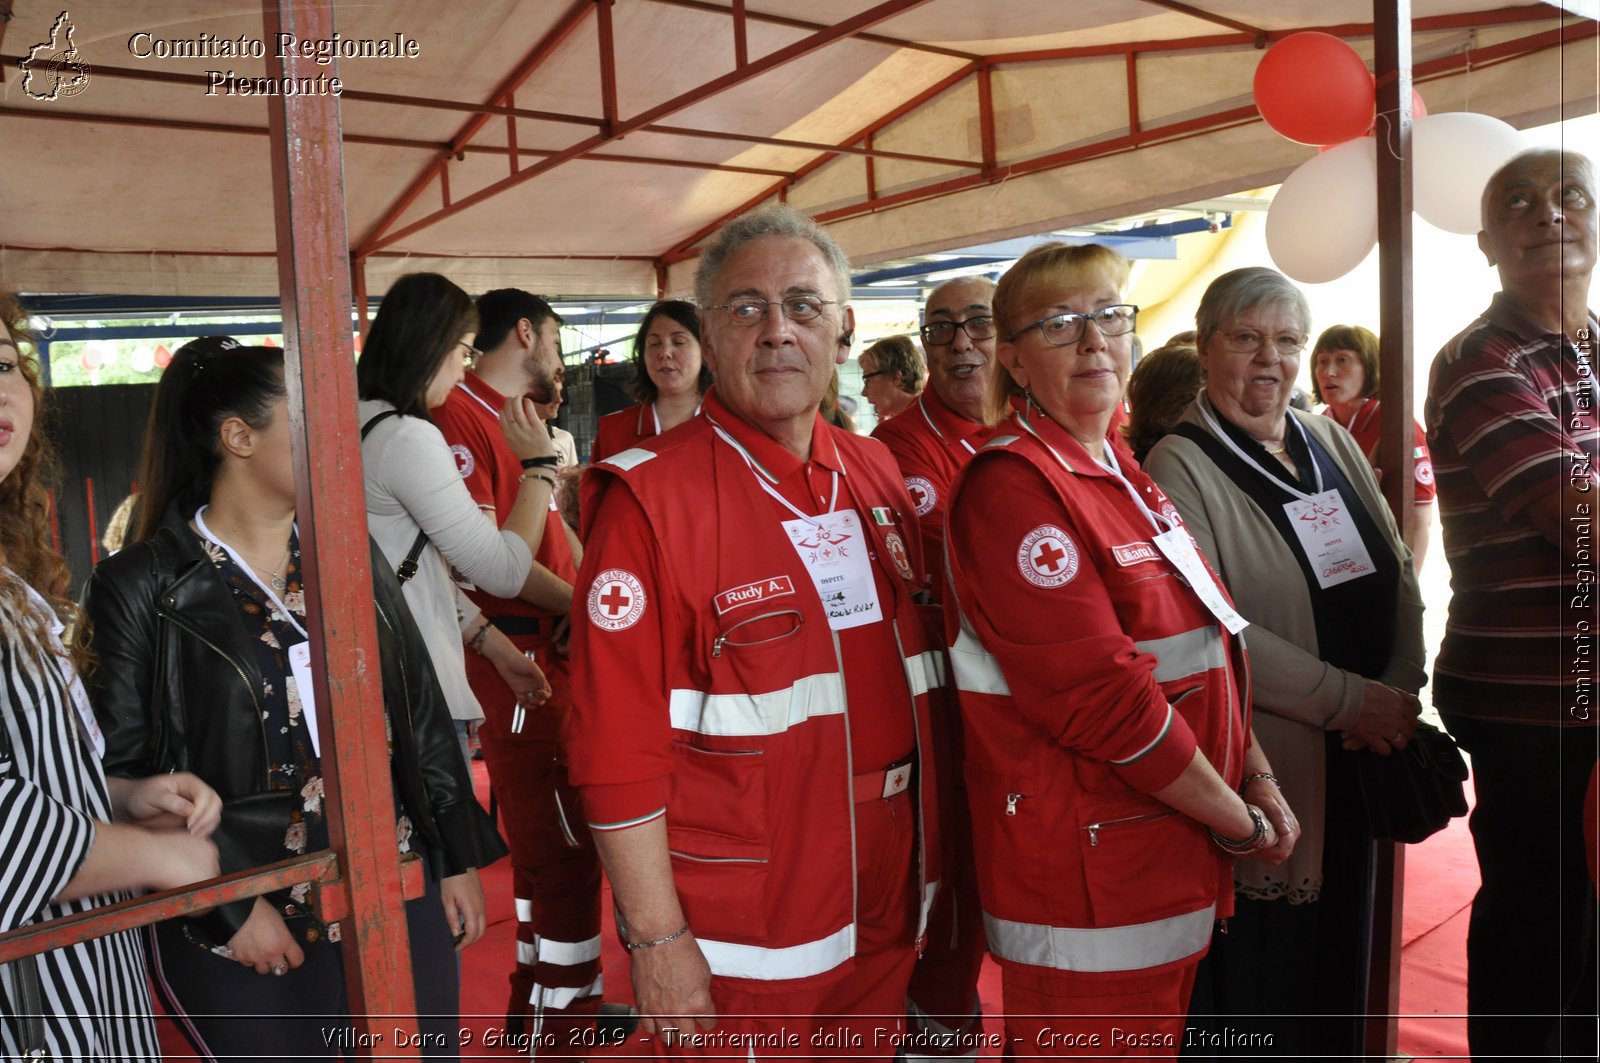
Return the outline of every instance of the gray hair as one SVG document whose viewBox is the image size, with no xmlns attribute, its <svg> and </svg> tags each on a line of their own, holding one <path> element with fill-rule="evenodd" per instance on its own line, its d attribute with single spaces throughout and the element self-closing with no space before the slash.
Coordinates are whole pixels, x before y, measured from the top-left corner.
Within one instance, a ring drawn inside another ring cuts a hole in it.
<svg viewBox="0 0 1600 1063">
<path fill-rule="evenodd" d="M 1246 267 L 1227 272 L 1213 280 L 1204 293 L 1196 311 L 1196 324 L 1199 341 L 1203 343 L 1221 324 L 1261 305 L 1286 304 L 1296 313 L 1302 331 L 1309 332 L 1311 320 L 1309 304 L 1303 292 L 1279 271 L 1264 267 Z"/>
<path fill-rule="evenodd" d="M 702 252 L 695 277 L 696 299 L 703 310 L 712 304 L 711 282 L 729 255 L 746 243 L 758 238 L 769 236 L 797 237 L 810 241 L 818 250 L 836 275 L 837 285 L 836 299 L 842 304 L 850 302 L 850 262 L 837 244 L 812 218 L 782 203 L 772 203 L 754 209 L 729 222 L 718 231 Z"/>
<path fill-rule="evenodd" d="M 1580 153 L 1555 147 L 1534 147 L 1520 152 L 1497 169 L 1486 182 L 1480 200 L 1480 222 L 1482 229 L 1487 230 L 1491 205 L 1491 195 L 1502 181 L 1509 175 L 1550 159 L 1556 159 L 1564 172 L 1581 173 L 1592 196 L 1594 192 L 1595 177 L 1594 164 L 1588 157 Z"/>
</svg>

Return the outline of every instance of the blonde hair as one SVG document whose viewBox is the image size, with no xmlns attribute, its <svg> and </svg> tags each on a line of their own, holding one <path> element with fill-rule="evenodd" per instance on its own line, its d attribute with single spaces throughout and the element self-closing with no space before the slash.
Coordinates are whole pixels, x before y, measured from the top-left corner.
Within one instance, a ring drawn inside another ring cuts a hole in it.
<svg viewBox="0 0 1600 1063">
<path fill-rule="evenodd" d="M 1097 244 L 1069 245 L 1058 241 L 1032 247 L 1000 279 L 994 292 L 993 308 L 1000 344 L 1009 343 L 1019 330 L 1031 323 L 1019 319 L 1026 308 L 1035 305 L 1047 294 L 1070 288 L 1083 288 L 1106 282 L 1120 293 L 1127 284 L 1131 269 L 1130 262 L 1111 248 Z M 985 422 L 993 425 L 1009 416 L 1011 398 L 1021 392 L 1008 370 L 992 373 L 989 394 L 986 398 Z"/>
</svg>

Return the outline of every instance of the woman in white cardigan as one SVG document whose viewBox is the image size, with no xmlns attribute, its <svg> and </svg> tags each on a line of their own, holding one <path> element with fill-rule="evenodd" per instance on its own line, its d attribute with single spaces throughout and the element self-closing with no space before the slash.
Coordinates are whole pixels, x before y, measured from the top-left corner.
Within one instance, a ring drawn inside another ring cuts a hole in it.
<svg viewBox="0 0 1600 1063">
<path fill-rule="evenodd" d="M 402 577 L 407 601 L 423 634 L 466 752 L 468 725 L 484 715 L 466 679 L 463 645 L 487 657 L 523 703 L 534 706 L 549 694 L 542 673 L 458 591 L 453 574 L 503 598 L 519 595 L 543 535 L 554 476 L 538 466 L 526 476 L 515 504 L 501 528 L 472 501 L 447 442 L 429 417 L 428 409 L 443 402 L 475 353 L 476 312 L 468 294 L 439 274 L 417 273 L 401 277 L 384 297 L 357 364 L 366 504 L 370 532 Z M 522 459 L 554 456 L 553 441 L 529 403 L 507 402 L 500 422 L 513 451 Z"/>
</svg>

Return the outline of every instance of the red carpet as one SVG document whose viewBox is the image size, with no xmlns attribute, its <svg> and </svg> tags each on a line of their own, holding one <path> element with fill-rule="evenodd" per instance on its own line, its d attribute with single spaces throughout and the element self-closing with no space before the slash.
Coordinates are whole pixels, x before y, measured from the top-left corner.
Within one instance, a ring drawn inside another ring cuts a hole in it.
<svg viewBox="0 0 1600 1063">
<path fill-rule="evenodd" d="M 1458 819 L 1445 831 L 1407 851 L 1399 1040 L 1399 1056 L 1420 1059 L 1465 1059 L 1465 942 L 1468 907 L 1478 884 L 1475 859 L 1465 819 Z M 482 873 L 490 922 L 486 936 L 462 955 L 462 1058 L 495 1059 L 525 1057 L 527 1047 L 507 1043 L 503 1034 L 508 975 L 515 951 L 514 921 L 509 868 L 503 861 Z M 608 888 L 602 905 L 605 915 L 603 958 L 607 1001 L 632 1002 L 626 956 L 615 935 Z M 1000 976 L 992 961 L 986 961 L 979 987 L 989 1033 L 1000 1032 Z M 172 1022 L 160 1022 L 163 1047 L 168 1059 L 194 1059 Z M 646 1051 L 636 1038 L 630 1043 L 594 1054 L 616 1058 L 638 1055 Z M 479 795 L 487 806 L 487 774 L 481 762 L 474 766 Z M 998 1052 L 985 1047 L 983 1057 L 998 1057 Z"/>
</svg>

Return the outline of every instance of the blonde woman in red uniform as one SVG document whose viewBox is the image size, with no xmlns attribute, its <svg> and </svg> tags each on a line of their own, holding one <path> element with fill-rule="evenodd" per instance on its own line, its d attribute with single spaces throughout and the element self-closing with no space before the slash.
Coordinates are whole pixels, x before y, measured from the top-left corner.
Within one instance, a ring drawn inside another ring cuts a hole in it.
<svg viewBox="0 0 1600 1063">
<path fill-rule="evenodd" d="M 1049 244 L 1031 250 L 1000 280 L 994 299 L 1000 366 L 990 398 L 997 434 L 967 465 L 952 489 L 947 554 L 952 580 L 946 604 L 952 668 L 963 709 L 975 855 L 990 951 L 1002 966 L 1006 1032 L 1015 1055 L 1177 1055 L 1194 975 L 1216 920 L 1229 915 L 1233 856 L 1282 861 L 1292 849 L 1298 827 L 1251 732 L 1240 619 L 1166 497 L 1106 433 L 1127 381 L 1137 308 L 1123 301 L 1128 262 L 1105 247 Z"/>
</svg>

